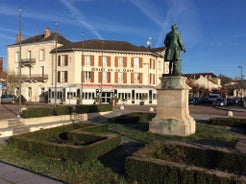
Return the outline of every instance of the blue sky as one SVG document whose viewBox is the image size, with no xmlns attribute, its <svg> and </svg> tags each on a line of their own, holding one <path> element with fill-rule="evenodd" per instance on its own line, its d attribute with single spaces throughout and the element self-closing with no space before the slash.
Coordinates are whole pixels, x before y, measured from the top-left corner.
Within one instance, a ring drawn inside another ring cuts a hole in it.
<svg viewBox="0 0 246 184">
<path fill-rule="evenodd" d="M 240 72 L 239 65 L 243 67 L 243 74 L 245 77 L 246 69 L 246 0 L 32 0 L 0 0 L 0 56 L 4 58 L 6 69 L 7 53 L 6 46 L 15 43 L 16 35 L 19 30 L 19 8 L 22 7 L 22 30 L 24 39 L 37 34 L 42 34 L 45 27 L 49 27 L 53 32 L 55 29 L 55 22 L 58 21 L 58 32 L 71 41 L 78 41 L 82 40 L 82 33 L 84 33 L 84 39 L 98 39 L 127 41 L 138 46 L 146 46 L 147 39 L 152 37 L 152 43 L 151 47 L 162 47 L 165 35 L 170 31 L 170 26 L 175 22 L 178 26 L 178 30 L 181 34 L 187 52 L 182 54 L 183 59 L 182 64 L 182 73 L 212 72 L 217 75 L 222 74 L 234 78 L 240 76 Z"/>
</svg>

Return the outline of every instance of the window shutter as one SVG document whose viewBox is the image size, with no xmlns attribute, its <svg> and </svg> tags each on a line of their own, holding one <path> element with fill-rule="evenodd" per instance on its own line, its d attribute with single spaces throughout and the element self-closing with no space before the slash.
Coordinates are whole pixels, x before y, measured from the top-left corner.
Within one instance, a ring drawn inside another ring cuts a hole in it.
<svg viewBox="0 0 246 184">
<path fill-rule="evenodd" d="M 143 68 L 143 58 L 141 56 L 139 61 L 140 63 L 139 64 L 140 68 Z"/>
<path fill-rule="evenodd" d="M 134 73 L 131 73 L 131 83 L 134 83 Z"/>
<path fill-rule="evenodd" d="M 118 56 L 115 56 L 115 67 L 118 67 Z"/>
<path fill-rule="evenodd" d="M 148 78 L 149 76 L 148 80 L 149 78 L 149 84 L 153 83 L 152 82 L 152 74 L 149 74 Z"/>
<path fill-rule="evenodd" d="M 65 82 L 68 82 L 68 71 L 65 71 L 64 73 L 65 77 L 64 75 L 65 79 Z"/>
<path fill-rule="evenodd" d="M 81 81 L 84 82 L 85 81 L 84 78 L 84 72 L 82 70 L 81 75 Z"/>
<path fill-rule="evenodd" d="M 107 76 L 108 81 L 106 82 L 110 83 L 111 81 L 111 73 L 109 72 L 108 71 Z"/>
<path fill-rule="evenodd" d="M 142 83 L 142 73 L 139 73 L 139 83 Z"/>
<path fill-rule="evenodd" d="M 94 82 L 94 72 L 91 72 L 91 82 Z"/>
<path fill-rule="evenodd" d="M 111 64 L 111 57 L 109 56 L 107 57 L 108 61 L 108 65 L 110 68 Z"/>
<path fill-rule="evenodd" d="M 99 56 L 98 66 L 102 66 L 102 56 Z"/>
<path fill-rule="evenodd" d="M 85 56 L 83 54 L 81 55 L 82 61 L 81 59 L 82 63 L 81 63 L 83 67 L 84 65 L 84 60 Z"/>
<path fill-rule="evenodd" d="M 127 57 L 124 57 L 124 67 L 127 67 Z"/>
<path fill-rule="evenodd" d="M 59 54 L 58 59 L 58 64 L 56 65 L 60 66 L 61 64 L 61 56 Z"/>
<path fill-rule="evenodd" d="M 152 59 L 150 57 L 150 62 L 148 67 L 151 69 L 152 67 Z"/>
<path fill-rule="evenodd" d="M 115 83 L 118 83 L 118 72 L 115 72 Z"/>
<path fill-rule="evenodd" d="M 91 55 L 91 66 L 94 66 L 94 55 Z"/>
<path fill-rule="evenodd" d="M 131 66 L 133 69 L 134 65 L 134 58 L 132 56 L 131 61 Z"/>
<path fill-rule="evenodd" d="M 127 73 L 123 73 L 123 83 L 127 83 Z"/>
<path fill-rule="evenodd" d="M 69 65 L 68 64 L 68 55 L 65 55 L 65 66 Z"/>
<path fill-rule="evenodd" d="M 155 84 L 155 74 L 153 74 L 153 84 Z"/>
<path fill-rule="evenodd" d="M 58 71 L 58 75 L 57 82 L 60 82 L 60 71 Z"/>
<path fill-rule="evenodd" d="M 102 82 L 102 72 L 99 72 L 98 75 L 98 82 Z"/>
</svg>

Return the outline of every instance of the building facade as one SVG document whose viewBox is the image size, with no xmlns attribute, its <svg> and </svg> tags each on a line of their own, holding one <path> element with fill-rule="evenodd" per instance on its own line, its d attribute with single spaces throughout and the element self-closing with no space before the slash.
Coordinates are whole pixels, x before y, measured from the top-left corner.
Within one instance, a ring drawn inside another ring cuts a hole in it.
<svg viewBox="0 0 246 184">
<path fill-rule="evenodd" d="M 164 72 L 166 68 L 163 61 L 164 52 L 164 48 L 152 49 L 141 46 L 136 46 L 128 42 L 104 40 L 90 40 L 78 42 L 71 42 L 57 33 L 51 33 L 49 29 L 45 29 L 44 34 L 37 35 L 24 40 L 20 40 L 21 36 L 18 34 L 16 43 L 11 45 L 7 46 L 8 60 L 7 72 L 9 77 L 9 85 L 15 85 L 15 96 L 19 94 L 19 88 L 18 83 L 20 71 L 19 67 L 21 63 L 21 94 L 30 102 L 48 102 L 54 104 L 85 104 L 117 102 L 119 104 L 157 104 L 157 93 L 155 88 L 160 82 L 159 78 Z"/>
<path fill-rule="evenodd" d="M 163 56 L 159 49 L 159 53 L 150 49 L 133 45 L 128 42 L 104 40 L 86 40 L 88 41 L 76 42 L 67 44 L 51 51 L 51 53 L 57 55 L 57 85 L 50 86 L 49 97 L 49 103 L 81 104 L 107 103 L 130 104 L 157 104 L 157 92 L 155 88 L 160 82 L 159 77 L 162 76 L 164 68 Z"/>
<path fill-rule="evenodd" d="M 48 87 L 54 83 L 54 76 L 55 68 L 53 55 L 49 52 L 55 48 L 61 46 L 66 43 L 71 42 L 65 38 L 57 33 L 51 33 L 47 27 L 44 31 L 44 34 L 37 35 L 24 40 L 22 38 L 18 33 L 16 43 L 11 45 L 7 46 L 7 64 L 8 82 L 8 86 L 12 86 L 14 90 L 13 92 L 17 97 L 19 93 L 19 85 L 18 85 L 20 70 L 20 64 L 21 66 L 21 93 L 26 100 L 30 102 L 46 102 L 48 97 L 47 93 Z"/>
</svg>

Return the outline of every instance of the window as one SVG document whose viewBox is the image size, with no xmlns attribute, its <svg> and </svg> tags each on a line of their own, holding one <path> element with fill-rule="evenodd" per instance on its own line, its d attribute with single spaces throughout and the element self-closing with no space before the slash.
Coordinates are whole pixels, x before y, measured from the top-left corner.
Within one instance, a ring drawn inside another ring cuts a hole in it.
<svg viewBox="0 0 246 184">
<path fill-rule="evenodd" d="M 102 75 L 103 79 L 103 82 L 107 83 L 108 81 L 108 73 L 107 72 L 103 72 L 103 77 Z"/>
<path fill-rule="evenodd" d="M 32 96 L 32 88 L 30 87 L 28 87 L 28 97 L 31 98 Z"/>
<path fill-rule="evenodd" d="M 91 66 L 91 56 L 89 55 L 85 55 L 85 65 L 90 66 Z"/>
<path fill-rule="evenodd" d="M 89 71 L 85 72 L 85 81 L 87 82 L 91 82 L 91 72 L 87 72 Z"/>
<path fill-rule="evenodd" d="M 134 68 L 139 68 L 140 67 L 139 62 L 139 58 L 134 58 Z"/>
<path fill-rule="evenodd" d="M 67 77 L 68 79 L 67 75 L 68 77 L 68 72 L 66 71 L 58 71 L 58 82 L 67 82 L 68 81 Z"/>
<path fill-rule="evenodd" d="M 139 83 L 140 81 L 140 77 L 139 73 L 134 73 L 134 83 Z"/>
<path fill-rule="evenodd" d="M 27 54 L 27 58 L 30 59 L 31 59 L 31 51 L 28 51 Z"/>
<path fill-rule="evenodd" d="M 124 58 L 122 57 L 118 57 L 118 67 L 124 67 Z"/>
<path fill-rule="evenodd" d="M 44 74 L 44 66 L 40 66 L 40 73 L 42 77 Z"/>
<path fill-rule="evenodd" d="M 16 52 L 15 55 L 15 62 L 19 62 L 19 52 Z"/>
<path fill-rule="evenodd" d="M 58 66 L 67 66 L 68 64 L 68 55 L 59 55 L 58 58 Z"/>
<path fill-rule="evenodd" d="M 108 60 L 107 56 L 103 56 L 102 58 L 103 60 L 103 64 L 104 68 L 106 66 L 108 66 Z"/>
<path fill-rule="evenodd" d="M 39 55 L 39 59 L 40 61 L 44 61 L 45 57 L 45 53 L 44 49 L 41 49 Z"/>
<path fill-rule="evenodd" d="M 123 83 L 124 78 L 123 73 L 124 72 L 119 72 L 118 75 L 118 83 Z"/>
</svg>

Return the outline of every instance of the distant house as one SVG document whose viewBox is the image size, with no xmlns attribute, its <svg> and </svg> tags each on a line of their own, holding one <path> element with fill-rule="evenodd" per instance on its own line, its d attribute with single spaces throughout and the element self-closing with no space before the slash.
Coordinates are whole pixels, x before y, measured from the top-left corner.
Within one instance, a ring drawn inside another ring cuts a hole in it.
<svg viewBox="0 0 246 184">
<path fill-rule="evenodd" d="M 208 95 L 206 94 L 217 92 L 220 90 L 221 86 L 221 81 L 219 77 L 212 73 L 193 73 L 189 74 L 185 74 L 185 75 L 187 78 L 187 79 L 186 83 L 192 88 L 190 91 L 190 95 L 193 96 L 199 96 L 197 97 Z"/>
<path fill-rule="evenodd" d="M 2 90 L 4 85 L 3 85 L 5 82 L 7 78 L 7 73 L 3 71 L 3 59 L 4 58 L 0 57 L 0 94 L 2 94 Z"/>
</svg>

